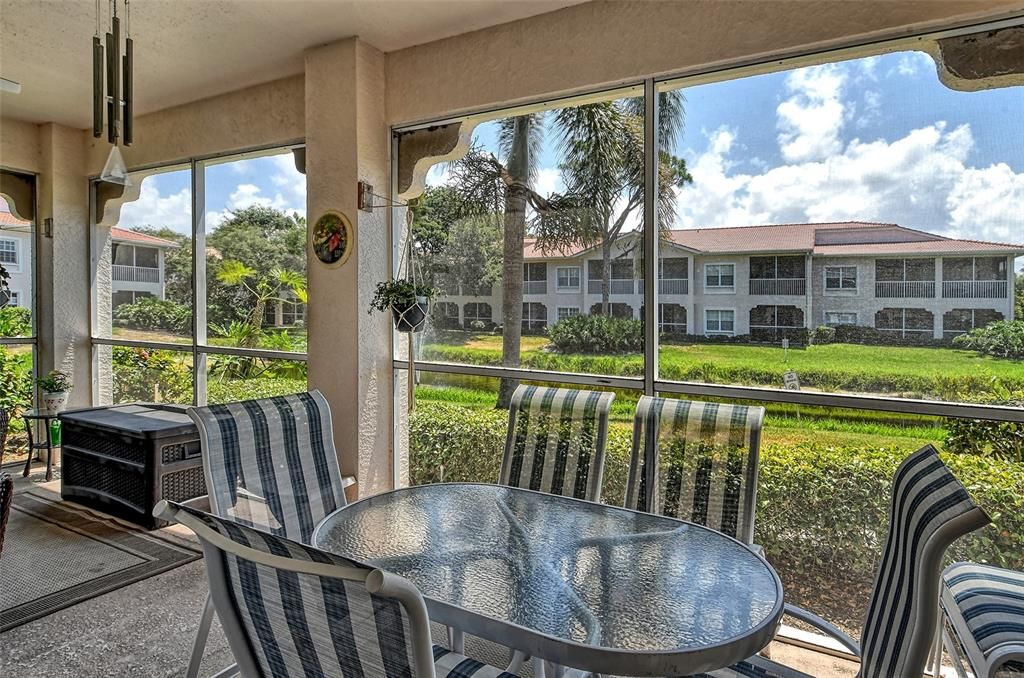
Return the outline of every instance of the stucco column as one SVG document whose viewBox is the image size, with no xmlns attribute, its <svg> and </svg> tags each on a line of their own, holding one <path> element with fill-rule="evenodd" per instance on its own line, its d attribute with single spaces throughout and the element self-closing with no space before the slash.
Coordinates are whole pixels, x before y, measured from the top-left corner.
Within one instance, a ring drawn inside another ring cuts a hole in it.
<svg viewBox="0 0 1024 678">
<path fill-rule="evenodd" d="M 343 474 L 357 476 L 359 494 L 364 497 L 393 487 L 392 442 L 393 382 L 390 318 L 384 314 L 367 314 L 376 282 L 389 278 L 388 209 L 360 212 L 357 207 L 357 181 L 368 181 L 380 195 L 390 195 L 390 146 L 385 114 L 385 55 L 354 38 L 310 50 L 305 57 L 305 98 L 307 217 L 310 229 L 327 209 L 338 210 L 350 219 L 355 231 L 352 255 L 341 267 L 327 267 L 309 251 L 308 363 L 310 388 L 319 388 L 331 403 L 335 440 Z"/>
<path fill-rule="evenodd" d="M 88 193 L 82 131 L 50 123 L 40 126 L 40 150 L 41 170 L 38 185 L 39 214 L 36 228 L 43 231 L 46 218 L 52 219 L 52 237 L 41 237 L 38 257 L 39 275 L 40 315 L 38 324 L 39 370 L 42 374 L 54 369 L 65 371 L 71 376 L 74 386 L 68 404 L 72 406 L 88 406 L 92 397 L 92 364 L 90 346 L 90 281 Z"/>
</svg>

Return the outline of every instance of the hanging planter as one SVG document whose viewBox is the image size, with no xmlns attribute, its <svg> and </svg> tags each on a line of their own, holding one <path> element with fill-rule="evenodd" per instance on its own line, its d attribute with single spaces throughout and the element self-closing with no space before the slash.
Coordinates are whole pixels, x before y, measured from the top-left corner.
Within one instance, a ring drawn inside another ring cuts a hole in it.
<svg viewBox="0 0 1024 678">
<path fill-rule="evenodd" d="M 370 312 L 391 310 L 395 329 L 401 332 L 420 332 L 425 326 L 429 310 L 429 304 L 436 291 L 430 286 L 404 279 L 396 279 L 378 283 L 371 305 Z"/>
</svg>

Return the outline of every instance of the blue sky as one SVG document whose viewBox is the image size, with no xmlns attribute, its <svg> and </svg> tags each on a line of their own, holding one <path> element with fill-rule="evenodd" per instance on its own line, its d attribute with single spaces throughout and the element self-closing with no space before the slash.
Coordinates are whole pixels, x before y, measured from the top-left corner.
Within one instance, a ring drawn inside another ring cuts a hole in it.
<svg viewBox="0 0 1024 678">
<path fill-rule="evenodd" d="M 940 83 L 930 56 L 917 52 L 903 52 L 686 88 L 686 127 L 677 142 L 677 152 L 686 159 L 695 181 L 677 194 L 677 226 L 687 228 L 801 221 L 862 220 L 894 222 L 950 236 L 1024 243 L 1024 138 L 1020 121 L 1024 116 L 1024 86 L 977 92 L 954 92 Z M 305 214 L 305 178 L 296 171 L 287 154 L 220 164 L 207 168 L 207 224 L 213 229 L 232 210 L 258 203 Z M 153 224 L 189 232 L 188 172 L 178 171 L 145 179 L 140 200 L 123 208 L 122 226 Z M 551 130 L 541 155 L 537 189 L 544 193 L 560 189 L 557 141 Z M 495 123 L 478 126 L 474 139 L 496 153 Z M 433 184 L 446 180 L 443 166 L 430 172 Z"/>
</svg>

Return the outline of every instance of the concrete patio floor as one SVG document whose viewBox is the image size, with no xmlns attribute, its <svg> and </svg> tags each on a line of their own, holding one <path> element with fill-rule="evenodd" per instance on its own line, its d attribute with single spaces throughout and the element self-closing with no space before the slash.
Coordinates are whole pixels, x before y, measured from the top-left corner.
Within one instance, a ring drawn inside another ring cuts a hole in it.
<svg viewBox="0 0 1024 678">
<path fill-rule="evenodd" d="M 6 678 L 34 678 L 146 676 L 168 678 L 183 675 L 207 590 L 204 565 L 199 560 L 89 600 L 4 633 L 0 642 L 0 674 Z M 855 676 L 858 663 L 777 642 L 771 645 L 771 655 L 774 659 L 815 676 Z M 200 675 L 209 676 L 232 663 L 232 657 L 219 625 L 215 620 Z M 467 638 L 467 653 L 484 661 L 500 662 L 507 654 L 493 644 Z M 23 479 L 17 473 L 16 494 L 35 484 L 59 493 L 59 480 L 40 484 L 42 467 L 37 467 L 29 478 Z M 160 531 L 172 537 L 186 534 L 180 526 Z M 444 638 L 439 629 L 435 629 L 435 638 Z"/>
</svg>

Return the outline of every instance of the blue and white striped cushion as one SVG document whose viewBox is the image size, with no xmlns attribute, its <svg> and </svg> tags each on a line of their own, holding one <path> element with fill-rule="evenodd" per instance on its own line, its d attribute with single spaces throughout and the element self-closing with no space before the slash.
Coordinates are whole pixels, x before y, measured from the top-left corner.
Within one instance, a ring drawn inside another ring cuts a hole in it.
<svg viewBox="0 0 1024 678">
<path fill-rule="evenodd" d="M 977 509 L 966 490 L 940 459 L 934 447 L 929 445 L 916 452 L 905 460 L 898 469 L 893 484 L 889 529 L 862 634 L 862 677 L 875 678 L 910 674 L 918 669 L 906 665 L 911 646 L 928 645 L 934 628 L 920 628 L 916 622 L 921 606 L 937 604 L 934 598 L 914 595 L 924 574 L 921 569 L 925 547 L 932 536 L 947 523 Z"/>
<path fill-rule="evenodd" d="M 459 654 L 450 651 L 440 646 L 434 645 L 433 650 L 435 665 L 435 672 L 436 678 L 517 678 L 515 675 Z"/>
<path fill-rule="evenodd" d="M 765 408 L 643 396 L 639 401 L 634 421 L 633 443 L 626 499 L 626 507 L 666 515 L 698 523 L 749 542 L 753 539 L 754 503 L 758 461 L 759 432 Z M 648 492 L 648 482 L 651 477 L 656 491 Z M 648 459 L 656 460 L 650 473 L 647 464 Z"/>
<path fill-rule="evenodd" d="M 190 409 L 190 416 L 199 424 L 209 496 L 213 512 L 241 523 L 307 544 L 316 525 L 328 514 L 346 503 L 333 437 L 329 406 L 320 391 Z"/>
<path fill-rule="evenodd" d="M 520 385 L 511 400 L 509 428 L 500 482 L 504 485 L 597 501 L 600 497 L 608 419 L 614 393 Z"/>
<path fill-rule="evenodd" d="M 1024 573 L 990 566 L 971 563 L 956 563 L 945 570 L 943 581 L 973 637 L 974 642 L 986 657 L 997 647 L 1009 643 L 1024 645 Z"/>
</svg>

